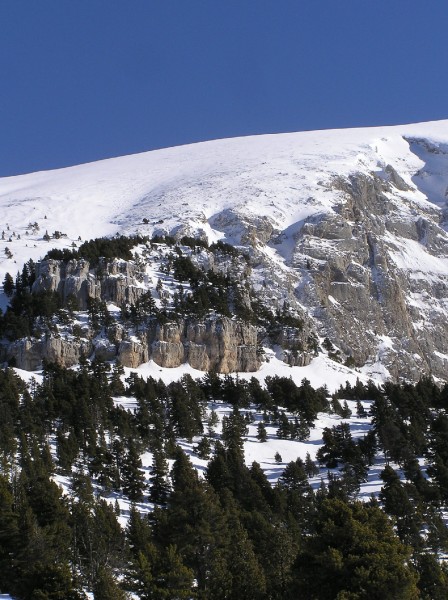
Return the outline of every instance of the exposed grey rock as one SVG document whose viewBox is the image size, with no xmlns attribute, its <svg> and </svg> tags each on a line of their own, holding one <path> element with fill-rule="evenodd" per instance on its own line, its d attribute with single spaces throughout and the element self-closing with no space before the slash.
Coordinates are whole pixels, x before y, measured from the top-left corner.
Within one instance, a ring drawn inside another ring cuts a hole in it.
<svg viewBox="0 0 448 600">
<path fill-rule="evenodd" d="M 199 268 L 247 277 L 266 307 L 281 311 L 284 306 L 303 323 L 300 327 L 285 327 L 267 332 L 235 319 L 211 317 L 201 320 L 187 319 L 162 325 L 146 324 L 132 339 L 118 323 L 108 331 L 108 343 L 95 342 L 95 354 L 109 360 L 116 355 L 124 365 L 135 367 L 151 358 L 162 367 L 177 367 L 186 361 L 199 370 L 215 369 L 223 373 L 257 370 L 260 364 L 259 347 L 263 343 L 274 345 L 286 363 L 293 365 L 307 365 L 315 355 L 318 336 L 328 337 L 341 352 L 341 360 L 351 356 L 357 366 L 381 360 L 393 377 L 403 376 L 415 380 L 424 372 L 446 379 L 448 347 L 448 275 L 442 268 L 448 254 L 448 238 L 441 226 L 446 220 L 445 198 L 437 205 L 411 200 L 410 187 L 394 167 L 388 165 L 375 174 L 357 173 L 320 183 L 332 196 L 332 205 L 281 232 L 274 219 L 245 212 L 242 207 L 222 210 L 210 219 L 210 225 L 227 234 L 230 242 L 246 246 L 250 255 L 250 265 L 240 258 L 228 256 L 224 259 L 203 250 L 191 256 Z M 72 295 L 85 310 L 89 296 L 117 305 L 134 304 L 144 292 L 144 257 L 134 261 L 116 261 L 91 269 L 86 261 L 62 262 L 51 260 L 40 262 L 33 291 L 57 291 L 65 301 Z M 59 362 L 70 363 L 82 351 L 77 347 L 86 343 L 74 340 L 65 346 L 40 342 L 20 341 L 8 348 L 8 356 L 14 356 L 19 364 L 31 368 L 40 363 L 43 356 L 55 356 Z M 405 268 L 400 257 L 413 251 L 418 255 L 440 259 L 440 268 L 429 274 L 425 267 Z M 184 223 L 172 231 L 177 238 L 199 232 L 197 228 Z M 251 308 L 250 285 L 241 289 L 240 305 Z M 272 251 L 279 252 L 284 262 L 272 258 Z"/>
<path fill-rule="evenodd" d="M 224 317 L 210 318 L 200 322 L 193 320 L 156 326 L 149 334 L 151 352 L 151 356 L 156 363 L 165 367 L 175 367 L 185 362 L 189 362 L 192 367 L 201 370 L 215 369 L 222 373 L 229 373 L 239 371 L 256 371 L 261 363 L 257 355 L 257 331 L 254 326 Z"/>
<path fill-rule="evenodd" d="M 67 339 L 59 337 L 49 337 L 44 340 L 38 340 L 22 339 L 12 343 L 7 350 L 7 360 L 13 360 L 18 368 L 31 371 L 41 369 L 43 358 L 50 362 L 55 362 L 64 367 L 70 367 L 76 365 L 79 361 L 82 355 L 89 356 L 93 348 L 91 342 L 85 340 Z"/>
<path fill-rule="evenodd" d="M 425 212 L 419 205 L 419 217 L 414 219 L 403 216 L 403 206 L 395 205 L 387 191 L 387 183 L 375 175 L 369 176 L 358 174 L 347 180 L 335 180 L 334 185 L 344 192 L 345 201 L 338 209 L 338 214 L 319 215 L 305 223 L 296 241 L 292 263 L 302 268 L 306 259 L 312 268 L 306 274 L 309 281 L 308 286 L 298 286 L 296 290 L 299 301 L 313 309 L 321 334 L 327 336 L 358 364 L 375 361 L 382 336 L 393 339 L 392 347 L 381 358 L 393 377 L 406 377 L 416 380 L 425 372 L 446 378 L 446 361 L 439 354 L 448 354 L 448 324 L 446 311 L 442 310 L 448 303 L 448 274 L 411 273 L 401 270 L 393 258 L 408 241 L 418 244 L 421 249 L 435 256 L 444 256 L 447 252 L 446 236 L 439 226 L 439 213 L 429 206 Z M 389 169 L 391 183 L 399 189 L 409 189 L 394 176 L 394 171 Z M 412 301 L 423 294 L 432 299 L 432 303 Z M 411 205 L 408 210 L 411 214 L 415 210 Z"/>
<path fill-rule="evenodd" d="M 71 296 L 76 300 L 81 310 L 86 310 L 88 297 L 95 298 L 114 303 L 120 306 L 125 302 L 134 304 L 141 294 L 145 291 L 140 285 L 137 277 L 138 273 L 135 264 L 128 261 L 116 260 L 100 265 L 97 269 L 91 270 L 88 262 L 84 260 L 71 260 L 66 263 L 50 259 L 38 263 L 37 268 L 36 280 L 33 285 L 32 291 L 36 293 L 44 291 L 57 291 L 65 302 Z"/>
<path fill-rule="evenodd" d="M 385 172 L 387 176 L 389 182 L 391 182 L 398 190 L 403 191 L 409 191 L 411 188 L 397 172 L 392 166 L 388 164 L 385 168 Z"/>
<path fill-rule="evenodd" d="M 149 360 L 148 346 L 145 342 L 133 340 L 123 340 L 120 344 L 118 350 L 118 357 L 119 361 L 124 367 L 135 368 L 141 364 Z"/>
</svg>

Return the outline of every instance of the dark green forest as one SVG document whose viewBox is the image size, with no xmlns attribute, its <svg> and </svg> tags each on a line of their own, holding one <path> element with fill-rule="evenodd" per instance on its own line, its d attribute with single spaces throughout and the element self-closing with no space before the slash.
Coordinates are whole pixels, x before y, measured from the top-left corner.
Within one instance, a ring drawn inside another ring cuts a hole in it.
<svg viewBox="0 0 448 600">
<path fill-rule="evenodd" d="M 262 386 L 255 378 L 245 381 L 209 372 L 199 381 L 188 376 L 169 384 L 131 374 L 125 381 L 120 366 L 84 359 L 76 371 L 45 363 L 42 382 L 26 384 L 10 369 L 0 370 L 0 591 L 21 599 L 81 599 L 89 589 L 98 600 L 124 599 L 130 591 L 142 599 L 298 599 L 411 599 L 442 600 L 448 596 L 448 572 L 439 558 L 448 551 L 448 533 L 442 517 L 448 502 L 448 386 L 440 388 L 427 378 L 416 384 L 347 385 L 330 396 L 325 388 L 313 389 L 306 379 L 298 386 L 288 377 L 268 377 Z M 273 487 L 257 462 L 246 466 L 243 444 L 248 425 L 259 414 L 258 443 L 265 443 L 267 426 L 275 425 L 277 438 L 306 440 L 321 411 L 342 416 L 336 426 L 325 429 L 317 463 L 308 456 L 289 462 Z M 384 454 L 381 494 L 365 503 L 356 498 L 379 453 Z M 345 400 L 355 400 L 359 416 L 370 415 L 372 426 L 363 438 L 353 439 L 345 419 L 352 415 Z M 194 440 L 194 452 L 209 462 L 200 476 L 179 443 Z M 217 414 L 210 408 L 221 404 L 229 407 L 219 436 L 215 431 Z M 114 401 L 113 396 L 135 398 L 136 410 L 130 412 Z M 141 453 L 151 451 L 154 463 L 147 473 L 142 466 Z M 130 514 L 120 514 L 119 496 L 130 500 Z M 322 484 L 313 488 L 309 479 L 321 474 Z M 65 482 L 65 492 L 53 481 L 56 475 Z M 118 517 L 128 517 L 125 529 L 119 526 Z"/>
<path fill-rule="evenodd" d="M 83 357 L 75 370 L 44 362 L 42 376 L 26 384 L 11 368 L 0 369 L 0 591 L 21 600 L 82 600 L 92 591 L 96 600 L 126 599 L 132 593 L 142 600 L 184 599 L 213 600 L 408 600 L 440 600 L 448 598 L 448 571 L 443 560 L 448 552 L 448 385 L 440 387 L 427 377 L 417 383 L 347 384 L 331 395 L 325 386 L 315 390 L 305 378 L 298 386 L 290 377 L 270 376 L 262 382 L 208 372 L 199 381 L 187 376 L 168 384 L 132 373 L 126 379 L 122 366 Z M 72 250 L 50 250 L 46 258 L 64 261 L 87 260 L 96 279 L 101 280 L 112 257 L 139 262 L 132 250 L 140 243 L 175 287 L 169 299 L 161 293 L 162 281 L 120 309 L 119 316 L 112 317 L 104 300 L 89 298 L 85 316 L 94 335 L 110 336 L 117 319 L 129 335 L 151 324 L 214 315 L 235 318 L 254 325 L 272 342 L 287 327 L 294 335 L 303 331 L 303 321 L 286 303 L 278 310 L 254 294 L 245 275 L 251 260 L 242 250 L 221 242 L 209 245 L 203 240 L 165 236 L 149 240 L 140 237 L 91 240 Z M 63 299 L 57 292 L 32 292 L 38 268 L 30 260 L 14 278 L 8 273 L 2 283 L 10 305 L 0 317 L 0 337 L 5 344 L 23 337 L 44 337 L 64 333 L 80 335 L 73 324 L 80 312 L 75 298 Z M 307 441 L 321 414 L 333 415 L 333 426 L 324 428 L 315 461 L 309 454 L 286 463 L 276 452 L 279 476 L 272 485 L 259 463 L 246 464 L 243 445 L 250 426 L 256 425 L 256 444 L 274 440 Z M 366 489 L 371 473 L 384 483 L 378 496 L 360 502 L 360 489 Z M 353 437 L 349 420 L 358 418 L 370 423 L 361 437 Z M 340 353 L 327 338 L 322 345 L 332 360 L 341 361 Z M 304 340 L 309 351 L 318 351 L 317 338 Z M 115 398 L 128 399 L 136 410 L 126 410 Z M 141 455 L 149 451 L 153 465 L 144 467 Z M 196 457 L 205 462 L 200 470 L 192 466 Z M 226 408 L 220 423 L 216 408 Z M 212 256 L 214 268 L 208 268 L 205 258 Z"/>
</svg>

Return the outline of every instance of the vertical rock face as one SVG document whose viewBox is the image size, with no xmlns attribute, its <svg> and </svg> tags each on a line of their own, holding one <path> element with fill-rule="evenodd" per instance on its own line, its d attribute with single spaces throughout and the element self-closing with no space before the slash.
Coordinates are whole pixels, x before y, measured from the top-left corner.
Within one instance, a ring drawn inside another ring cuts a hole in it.
<svg viewBox="0 0 448 600">
<path fill-rule="evenodd" d="M 140 333 L 138 338 L 124 339 L 122 330 L 112 342 L 105 339 L 87 343 L 76 339 L 68 341 L 53 337 L 35 342 L 22 340 L 12 345 L 8 350 L 8 358 L 13 360 L 18 367 L 31 370 L 39 367 L 44 357 L 69 367 L 75 364 L 83 352 L 95 350 L 95 355 L 106 360 L 117 357 L 124 366 L 134 368 L 151 359 L 157 364 L 164 367 L 177 367 L 186 362 L 198 370 L 215 369 L 219 372 L 256 371 L 261 363 L 257 354 L 257 330 L 254 326 L 224 317 L 213 317 L 202 321 L 192 319 L 150 326 L 146 332 Z M 76 300 L 81 310 L 87 309 L 88 298 L 97 298 L 120 306 L 125 303 L 132 304 L 147 290 L 140 285 L 136 268 L 133 263 L 116 260 L 90 271 L 88 262 L 82 260 L 65 262 L 53 260 L 47 260 L 38 264 L 37 275 L 32 289 L 33 293 L 52 291 L 59 293 L 65 302 L 70 296 Z"/>
<path fill-rule="evenodd" d="M 22 339 L 12 343 L 8 348 L 7 355 L 8 360 L 13 362 L 18 368 L 31 371 L 40 369 L 44 359 L 50 362 L 55 362 L 64 367 L 70 367 L 78 364 L 82 355 L 89 356 L 92 352 L 93 348 L 92 343 L 84 340 L 69 340 L 58 337 L 49 337 L 48 339 L 42 340 L 36 340 Z"/>
<path fill-rule="evenodd" d="M 326 204 L 310 197 L 304 202 L 317 209 L 283 231 L 273 211 L 270 216 L 253 214 L 241 204 L 234 208 L 225 208 L 210 218 L 210 224 L 226 234 L 235 243 L 243 244 L 251 260 L 238 265 L 238 253 L 230 255 L 225 266 L 219 255 L 207 251 L 195 255 L 203 272 L 210 269 L 232 274 L 237 280 L 244 273 L 246 286 L 241 285 L 239 303 L 250 312 L 252 286 L 263 305 L 280 314 L 285 305 L 299 324 L 295 327 L 267 327 L 264 331 L 236 319 L 213 317 L 146 326 L 135 338 L 130 330 L 114 337 L 109 330 L 109 343 L 92 341 L 96 354 L 108 360 L 117 356 L 124 365 L 134 367 L 150 359 L 164 367 L 176 367 L 185 362 L 200 370 L 214 369 L 223 373 L 257 370 L 260 364 L 257 337 L 283 350 L 278 353 L 288 365 L 308 365 L 318 349 L 318 339 L 326 337 L 340 350 L 342 359 L 350 357 L 356 366 L 382 361 L 393 377 L 404 377 L 415 380 L 424 372 L 445 379 L 448 371 L 448 235 L 444 228 L 447 211 L 445 199 L 438 204 L 419 200 L 418 194 L 393 166 L 387 165 L 378 173 L 359 172 L 330 178 L 319 184 L 331 200 Z M 87 309 L 88 298 L 97 298 L 117 305 L 134 305 L 147 290 L 143 263 L 118 260 L 91 269 L 86 261 L 44 261 L 39 264 L 33 292 L 51 290 L 59 293 L 64 300 L 75 297 L 81 310 Z M 20 367 L 33 368 L 45 357 L 53 357 L 66 364 L 75 363 L 81 341 L 52 342 L 52 338 L 41 342 L 18 342 L 6 352 Z M 171 279 L 159 294 L 160 302 L 167 304 L 175 286 Z M 182 235 L 186 230 L 179 228 L 176 235 Z"/>
<path fill-rule="evenodd" d="M 260 365 L 260 360 L 257 354 L 257 331 L 255 327 L 226 318 L 211 318 L 202 322 L 194 321 L 158 325 L 136 338 L 118 341 L 114 344 L 105 340 L 98 340 L 93 343 L 86 340 L 68 340 L 51 336 L 44 340 L 33 341 L 25 339 L 15 342 L 8 347 L 7 356 L 19 369 L 34 370 L 40 368 L 43 358 L 67 367 L 77 364 L 82 354 L 89 356 L 94 350 L 96 356 L 105 360 L 117 358 L 123 366 L 134 368 L 151 359 L 160 366 L 170 368 L 177 367 L 187 362 L 194 368 L 203 371 L 214 369 L 222 373 L 257 371 Z"/>
<path fill-rule="evenodd" d="M 112 302 L 120 306 L 125 302 L 133 304 L 144 291 L 139 284 L 136 274 L 135 265 L 129 261 L 115 260 L 102 265 L 95 270 L 91 270 L 88 262 L 84 260 L 71 260 L 67 262 L 49 259 L 38 263 L 37 267 L 36 280 L 33 285 L 32 292 L 37 293 L 44 291 L 57 291 L 65 301 L 72 296 L 78 303 L 80 310 L 85 310 L 87 306 L 87 301 L 89 297 L 103 300 L 107 302 Z"/>
<path fill-rule="evenodd" d="M 141 364 L 149 360 L 148 352 L 148 348 L 146 344 L 139 341 L 129 341 L 123 340 L 118 347 L 118 357 L 122 365 L 131 368 L 136 368 Z"/>
<path fill-rule="evenodd" d="M 168 367 L 178 366 L 184 362 L 188 362 L 194 368 L 201 370 L 215 369 L 222 373 L 229 373 L 239 371 L 256 371 L 261 363 L 257 355 L 257 331 L 254 326 L 224 317 L 208 319 L 200 322 L 193 320 L 159 325 L 150 331 L 149 338 L 152 359 L 161 366 Z"/>
<path fill-rule="evenodd" d="M 424 372 L 445 378 L 447 365 L 442 355 L 448 355 L 448 274 L 440 267 L 439 258 L 447 255 L 446 233 L 438 226 L 439 213 L 428 205 L 425 209 L 419 208 L 419 218 L 411 218 L 416 211 L 412 204 L 402 206 L 394 200 L 389 183 L 374 175 L 370 176 L 358 174 L 345 181 L 336 181 L 334 185 L 344 193 L 344 201 L 338 209 L 338 214 L 322 215 L 306 221 L 297 239 L 293 259 L 295 266 L 302 267 L 306 256 L 312 283 L 298 291 L 300 301 L 314 308 L 314 314 L 323 334 L 328 335 L 346 354 L 351 355 L 358 364 L 376 360 L 380 341 L 387 338 L 389 347 L 387 355 L 381 356 L 393 377 L 402 376 L 417 380 Z M 390 182 L 403 191 L 405 185 L 392 170 L 389 174 Z M 415 266 L 412 270 L 404 266 L 405 261 L 413 258 L 410 252 L 415 254 Z M 422 271 L 419 262 L 426 267 Z"/>
</svg>

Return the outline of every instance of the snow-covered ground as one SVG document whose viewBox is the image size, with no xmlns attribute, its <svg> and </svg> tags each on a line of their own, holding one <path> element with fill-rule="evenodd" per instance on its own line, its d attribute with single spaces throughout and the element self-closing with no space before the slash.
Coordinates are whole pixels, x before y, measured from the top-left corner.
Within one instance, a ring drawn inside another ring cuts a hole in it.
<svg viewBox="0 0 448 600">
<path fill-rule="evenodd" d="M 15 273 L 29 257 L 36 261 L 51 247 L 61 247 L 96 237 L 139 232 L 150 235 L 156 231 L 169 231 L 181 224 L 189 224 L 193 230 L 201 230 L 213 241 L 223 235 L 215 221 L 217 215 L 227 210 L 268 217 L 282 232 L 291 228 L 289 239 L 302 221 L 310 215 L 332 211 L 335 204 L 343 200 L 340 192 L 330 189 L 330 182 L 336 176 L 344 176 L 356 171 L 383 173 L 387 165 L 393 166 L 412 189 L 406 195 L 416 203 L 439 203 L 444 200 L 448 182 L 448 120 L 403 126 L 278 134 L 219 140 L 154 151 L 56 170 L 0 179 L 0 205 L 2 216 L 0 248 L 0 280 L 8 272 Z M 47 242 L 42 239 L 46 231 L 51 235 L 57 230 L 68 237 Z M 5 247 L 12 251 L 12 258 L 5 258 Z M 406 141 L 425 139 L 425 144 Z"/>
<path fill-rule="evenodd" d="M 356 417 L 356 403 L 348 400 L 348 405 L 353 415 L 348 419 L 324 413 L 319 414 L 308 440 L 302 442 L 297 440 L 280 439 L 275 435 L 279 425 L 266 424 L 267 441 L 262 443 L 257 440 L 257 425 L 262 419 L 262 414 L 253 408 L 243 412 L 252 412 L 254 420 L 249 426 L 249 431 L 244 443 L 246 465 L 250 466 L 254 461 L 258 462 L 272 485 L 276 483 L 288 463 L 301 457 L 304 461 L 308 452 L 314 461 L 319 447 L 323 445 L 322 434 L 325 427 L 330 428 L 342 422 L 348 422 L 354 440 L 366 434 L 370 427 L 370 419 Z M 357 379 L 365 383 L 370 379 L 365 374 L 347 368 L 323 356 L 319 356 L 307 367 L 289 367 L 273 356 L 257 373 L 239 373 L 233 375 L 243 379 L 254 377 L 263 383 L 266 376 L 273 375 L 292 378 L 298 386 L 305 377 L 316 388 L 325 384 L 331 393 L 347 382 L 354 386 Z M 150 361 L 135 369 L 125 368 L 124 380 L 132 371 L 145 378 L 150 377 L 161 380 L 166 384 L 179 380 L 183 375 L 188 374 L 195 379 L 204 377 L 204 373 L 193 369 L 187 364 L 174 368 L 163 368 Z M 372 494 L 377 495 L 382 485 L 379 475 L 385 466 L 380 456 L 369 470 L 368 481 L 362 485 L 357 498 L 367 501 Z M 204 474 L 208 461 L 198 457 L 194 449 L 201 438 L 197 437 L 191 442 L 179 439 L 179 444 L 187 454 L 200 475 Z M 222 418 L 232 412 L 232 406 L 223 403 L 209 403 L 208 414 L 214 409 L 220 421 L 213 430 L 215 438 L 219 439 L 221 431 Z M 131 504 L 129 500 L 120 494 L 111 493 L 107 499 L 112 505 L 117 501 L 121 509 L 120 524 L 126 524 Z M 151 473 L 153 455 L 146 451 L 141 457 L 143 470 L 148 481 Z M 116 397 L 115 402 L 127 410 L 134 411 L 137 405 L 136 400 L 128 397 Z M 322 480 L 327 481 L 327 468 L 321 468 L 319 474 L 309 480 L 315 490 L 320 486 Z M 153 504 L 146 499 L 136 505 L 139 512 L 146 513 L 153 510 Z M 68 478 L 58 475 L 54 478 L 67 493 L 69 489 Z M 30 380 L 30 373 L 15 369 L 18 374 Z M 281 462 L 276 462 L 275 456 L 277 452 L 281 455 Z M 369 402 L 364 402 L 365 409 L 369 410 Z M 33 374 L 39 383 L 40 374 Z M 383 379 L 377 378 L 373 380 L 380 384 Z"/>
</svg>

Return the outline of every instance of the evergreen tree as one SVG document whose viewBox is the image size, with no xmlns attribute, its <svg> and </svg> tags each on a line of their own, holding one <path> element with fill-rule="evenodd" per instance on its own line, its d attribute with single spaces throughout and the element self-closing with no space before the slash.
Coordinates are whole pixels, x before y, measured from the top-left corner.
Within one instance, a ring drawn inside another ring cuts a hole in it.
<svg viewBox="0 0 448 600">
<path fill-rule="evenodd" d="M 365 410 L 361 400 L 358 399 L 356 402 L 357 412 L 357 416 L 360 418 L 366 418 L 367 414 L 366 410 Z"/>
<path fill-rule="evenodd" d="M 305 540 L 295 564 L 292 590 L 298 598 L 302 596 L 314 600 L 332 600 L 336 598 L 356 598 L 360 600 L 416 600 L 419 596 L 416 585 L 417 576 L 409 566 L 410 551 L 396 537 L 386 516 L 377 507 L 356 503 L 350 506 L 339 500 L 323 500 L 316 523 L 315 533 Z"/>
<path fill-rule="evenodd" d="M 221 437 L 227 449 L 234 451 L 241 456 L 243 455 L 244 436 L 248 434 L 248 428 L 245 420 L 242 414 L 241 414 L 236 407 L 229 416 L 224 416 L 222 420 L 222 433 Z"/>
<path fill-rule="evenodd" d="M 149 497 L 151 501 L 157 504 L 165 504 L 167 500 L 169 492 L 169 484 L 167 479 L 168 475 L 168 465 L 163 452 L 155 452 L 153 456 L 152 470 L 150 477 L 150 490 Z"/>
<path fill-rule="evenodd" d="M 429 553 L 422 553 L 416 556 L 416 567 L 419 577 L 418 585 L 420 592 L 420 596 L 421 600 L 445 600 L 448 596 L 448 571 L 445 565 L 438 560 L 437 556 Z"/>
<path fill-rule="evenodd" d="M 14 582 L 14 556 L 16 556 L 19 545 L 19 515 L 14 509 L 14 499 L 10 485 L 6 478 L 0 474 L 0 589 L 5 590 L 12 589 Z"/>
<path fill-rule="evenodd" d="M 419 532 L 422 522 L 421 511 L 409 497 L 405 484 L 402 484 L 397 474 L 390 466 L 386 466 L 381 475 L 384 485 L 381 489 L 380 498 L 384 505 L 384 509 L 388 514 L 393 516 L 396 520 L 397 532 L 401 540 L 407 542 L 416 542 L 419 538 Z"/>
<path fill-rule="evenodd" d="M 102 567 L 99 571 L 93 587 L 93 591 L 95 600 L 127 600 L 128 597 L 122 589 L 121 590 L 109 569 Z"/>
<path fill-rule="evenodd" d="M 245 530 L 239 522 L 233 520 L 230 527 L 231 535 L 231 539 L 229 563 L 231 566 L 231 592 L 228 597 L 232 600 L 240 600 L 243 598 L 247 600 L 260 600 L 265 597 L 266 591 L 266 582 L 263 570 L 258 561 L 251 543 Z"/>
<path fill-rule="evenodd" d="M 173 491 L 169 497 L 166 520 L 157 522 L 155 526 L 158 540 L 167 540 L 176 547 L 186 566 L 193 570 L 198 586 L 198 590 L 201 594 L 210 587 L 211 581 L 218 573 L 210 572 L 210 565 L 223 565 L 218 559 L 228 542 L 226 525 L 222 509 L 214 492 L 199 479 L 188 458 L 182 450 L 178 447 L 171 474 L 173 486 Z"/>
<path fill-rule="evenodd" d="M 143 497 L 143 493 L 145 488 L 145 480 L 144 473 L 141 469 L 142 465 L 141 459 L 133 443 L 130 443 L 128 451 L 123 461 L 121 468 L 121 474 L 123 485 L 123 491 L 132 502 L 140 501 Z"/>
<path fill-rule="evenodd" d="M 203 436 L 197 446 L 195 448 L 195 452 L 197 453 L 198 457 L 204 460 L 208 460 L 210 458 L 211 450 L 212 452 L 212 447 L 209 439 L 210 438 Z"/>
<path fill-rule="evenodd" d="M 260 422 L 257 427 L 257 439 L 261 442 L 266 442 L 267 440 L 267 433 L 265 425 L 263 422 Z"/>
<path fill-rule="evenodd" d="M 305 461 L 304 466 L 305 473 L 306 473 L 308 477 L 313 477 L 319 474 L 320 471 L 318 467 L 315 463 L 311 458 L 309 452 L 307 452 Z"/>
<path fill-rule="evenodd" d="M 157 566 L 156 574 L 155 578 L 157 583 L 157 598 L 170 600 L 174 598 L 177 600 L 189 600 L 194 597 L 193 585 L 194 575 L 193 571 L 184 564 L 177 550 L 176 546 L 170 545 L 163 553 Z"/>
<path fill-rule="evenodd" d="M 6 273 L 6 274 L 3 281 L 3 290 L 5 294 L 7 297 L 11 297 L 13 295 L 15 287 L 13 278 L 12 277 L 9 273 Z"/>
<path fill-rule="evenodd" d="M 279 427 L 277 430 L 277 437 L 281 439 L 286 439 L 290 437 L 293 432 L 293 427 L 288 418 L 286 414 L 282 410 L 279 417 Z"/>
</svg>

